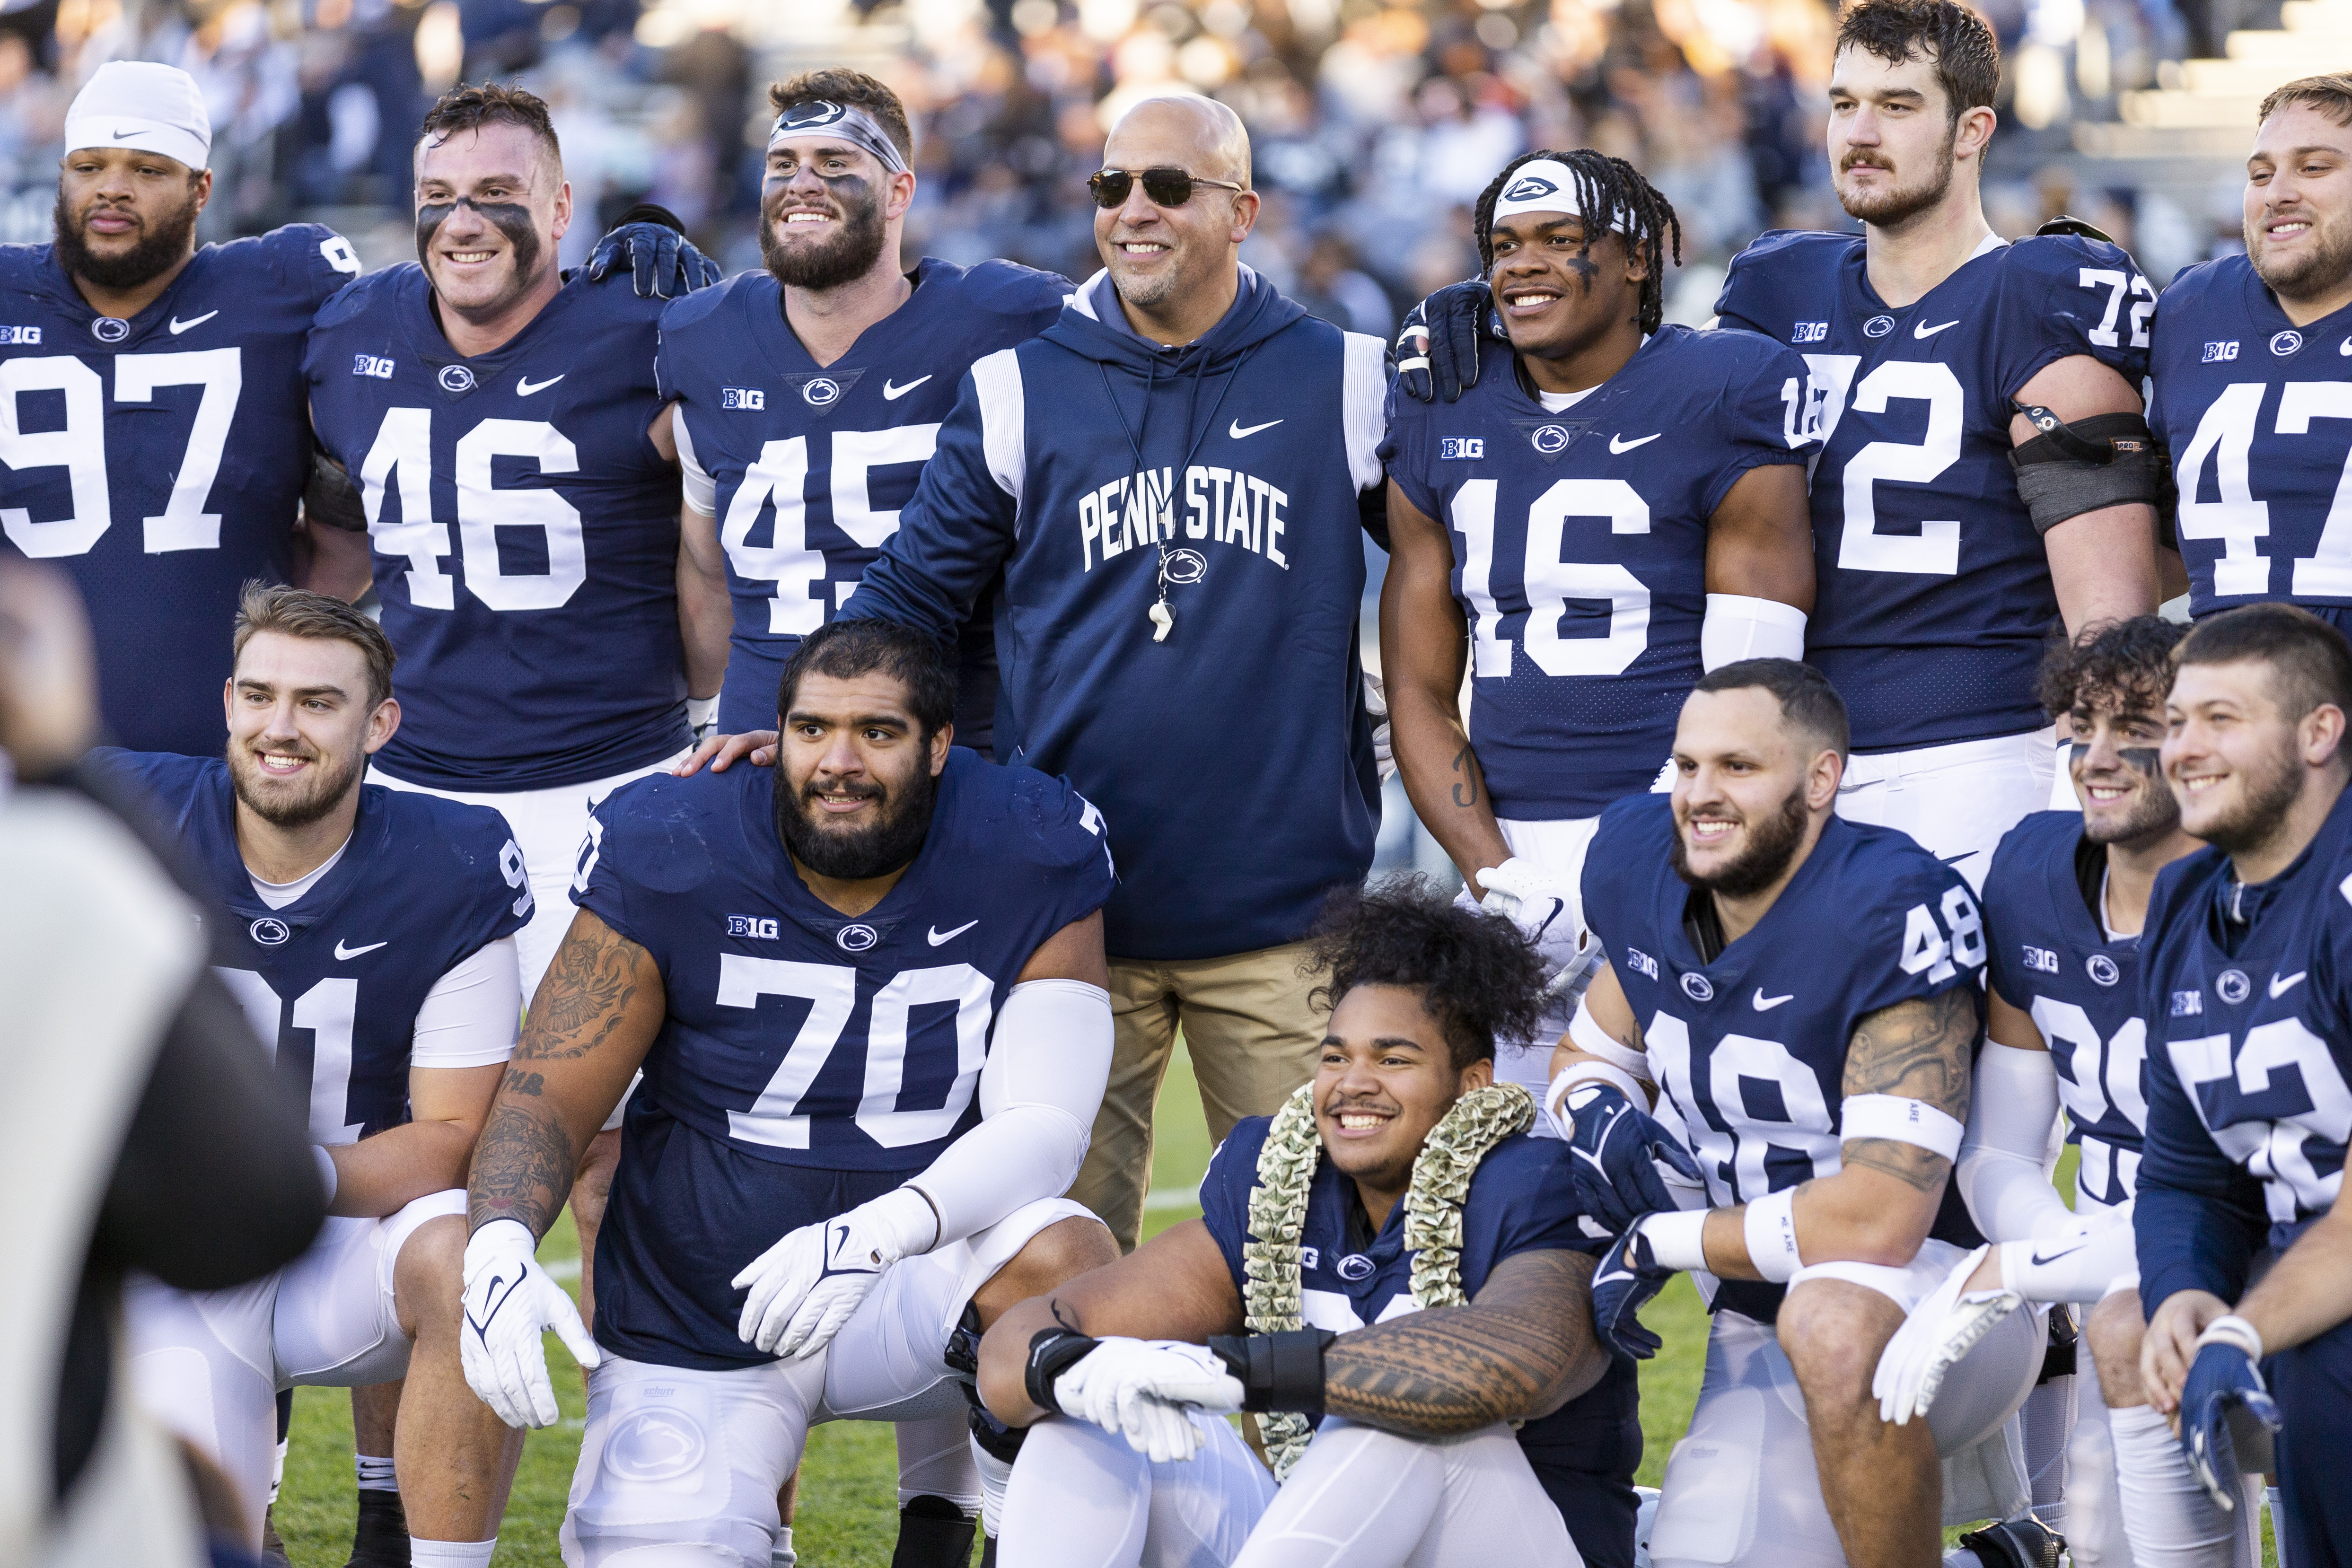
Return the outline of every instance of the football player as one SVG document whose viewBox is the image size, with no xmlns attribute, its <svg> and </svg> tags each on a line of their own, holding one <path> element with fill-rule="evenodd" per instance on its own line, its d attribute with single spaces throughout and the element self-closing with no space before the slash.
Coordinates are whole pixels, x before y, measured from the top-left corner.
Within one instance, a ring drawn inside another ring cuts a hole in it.
<svg viewBox="0 0 2352 1568">
<path fill-rule="evenodd" d="M 1535 1121 L 1531 1098 L 1492 1076 L 1496 1041 L 1524 1036 L 1537 1022 L 1543 962 L 1510 925 L 1410 881 L 1345 898 L 1326 919 L 1313 951 L 1329 1018 L 1315 1078 L 1276 1117 L 1245 1119 L 1218 1148 L 1202 1188 L 1203 1215 L 1162 1233 L 1136 1253 L 1006 1312 L 982 1344 L 982 1387 L 996 1415 L 1024 1432 L 1003 1511 L 1006 1561 L 1087 1568 L 1184 1562 L 1363 1565 L 1503 1562 L 1631 1566 L 1640 1442 L 1633 1370 L 1594 1342 L 1587 1291 L 1596 1244 L 1580 1226 L 1564 1150 L 1522 1134 Z M 1282 1487 L 1277 1493 L 1222 1415 L 1257 1411 Z"/>
<path fill-rule="evenodd" d="M 930 257 L 904 271 L 901 234 L 918 184 L 906 110 L 887 85 L 856 69 L 804 72 L 768 90 L 777 114 L 767 149 L 760 233 L 766 267 L 678 302 L 663 316 L 657 374 L 670 407 L 686 483 L 680 591 L 716 597 L 722 609 L 698 624 L 715 643 L 703 655 L 727 671 L 716 724 L 728 734 L 767 727 L 782 667 L 802 637 L 830 618 L 893 530 L 973 361 L 1030 339 L 1059 318 L 1066 280 L 1000 260 L 967 268 Z M 984 604 L 962 634 L 957 742 L 989 755 L 995 696 L 993 642 Z"/>
<path fill-rule="evenodd" d="M 2275 1469 L 2281 1495 L 2280 1560 L 2301 1568 L 2333 1568 L 2352 1559 L 2352 1492 L 2345 1486 L 2352 1375 L 2345 1223 L 2333 1216 L 2352 1126 L 2352 998 L 2346 961 L 2352 926 L 2341 892 L 2352 851 L 2352 802 L 2347 802 L 2346 713 L 2352 712 L 2352 650 L 2335 628 L 2294 606 L 2265 603 L 2202 621 L 2179 646 L 2161 758 L 2188 830 L 2208 844 L 2158 878 L 2143 936 L 2143 1006 L 2147 1022 L 2147 1129 L 2134 1217 L 2146 1330 L 2138 1369 L 2150 1406 L 2177 1427 L 2186 1467 L 2219 1510 L 2237 1509 L 2239 1466 Z M 2131 1498 L 2159 1532 L 2183 1516 L 2170 1511 L 2179 1486 Z M 2275 1430 L 2275 1458 L 2233 1448 L 2231 1424 L 2251 1437 Z M 2270 1270 L 2248 1289 L 2258 1260 Z"/>
<path fill-rule="evenodd" d="M 142 789 L 230 919 L 218 936 L 219 972 L 275 1056 L 278 1077 L 305 1103 L 332 1218 L 304 1258 L 249 1287 L 191 1295 L 152 1283 L 135 1291 L 127 1311 L 132 1374 L 143 1402 L 222 1467 L 257 1531 L 277 1458 L 277 1393 L 295 1385 L 373 1385 L 404 1377 L 394 1457 L 416 1564 L 487 1565 L 520 1445 L 465 1386 L 453 1303 L 462 1284 L 464 1174 L 515 1039 L 520 998 L 515 939 L 533 898 L 515 841 L 495 810 L 362 783 L 366 762 L 399 728 L 391 645 L 375 623 L 336 598 L 257 583 L 242 598 L 226 697 L 230 742 L 225 760 L 102 750 L 97 758 Z"/>
<path fill-rule="evenodd" d="M 2291 82 L 2263 99 L 2243 193 L 2244 253 L 2185 269 L 2167 288 L 2155 331 L 2151 423 L 2176 456 L 2180 548 L 2189 570 L 2193 617 L 2260 600 L 2291 600 L 2341 628 L 2352 623 L 2352 534 L 2335 523 L 2335 505 L 2346 455 L 2343 389 L 2352 322 L 2340 319 L 2352 301 L 2352 77 L 2335 74 Z"/>
<path fill-rule="evenodd" d="M 1802 465 L 1817 444 L 1789 413 L 1808 371 L 1795 352 L 1751 334 L 1663 325 L 1663 276 L 1680 233 L 1672 207 L 1623 161 L 1580 151 L 1529 153 L 1507 165 L 1483 193 L 1475 214 L 1483 257 L 1515 354 L 1452 405 L 1391 396 L 1385 444 L 1391 561 L 1381 591 L 1381 663 L 1396 758 L 1416 811 L 1464 874 L 1465 894 L 1517 919 L 1555 966 L 1574 970 L 1583 933 L 1578 884 L 1584 852 L 1601 808 L 1659 779 L 1672 743 L 1671 714 L 1702 668 L 1759 653 L 1801 658 L 1814 570 Z M 1576 975 L 1557 983 L 1538 1053 L 1513 1040 L 1497 1055 L 1496 1072 L 1541 1092 L 1551 1047 L 1575 1009 Z M 1459 707 L 1466 663 L 1476 699 L 1466 729 Z"/>
<path fill-rule="evenodd" d="M 1107 1229 L 1061 1194 L 1077 1169 L 1108 1068 L 1111 1032 L 1099 911 L 1113 881 L 1101 816 L 1068 785 L 950 747 L 954 674 L 926 633 L 872 622 L 842 622 L 812 632 L 785 667 L 778 766 L 646 779 L 609 797 L 593 813 L 574 896 L 580 910 L 538 998 L 473 1169 L 464 1337 L 467 1379 L 512 1426 L 546 1426 L 558 1416 L 541 1348 L 542 1325 L 556 1324 L 591 1372 L 588 1423 L 562 1537 L 567 1561 L 588 1566 L 657 1555 L 766 1563 L 778 1529 L 777 1494 L 814 1423 L 840 1416 L 895 1420 L 961 1409 L 964 1396 L 945 1356 L 960 1324 L 977 1332 L 1010 1305 L 1117 1254 Z M 581 1151 L 642 1066 L 601 1242 L 593 1343 L 531 1252 L 562 1204 Z"/>
<path fill-rule="evenodd" d="M 1899 831 L 1833 815 L 1849 734 L 1843 703 L 1818 671 L 1789 660 L 1756 659 L 1724 665 L 1698 679 L 1677 724 L 1673 795 L 1637 794 L 1604 811 L 1582 878 L 1586 915 L 1607 954 L 1555 1059 L 1571 1120 L 1580 1205 L 1618 1235 L 1591 1287 L 1599 1332 L 1621 1354 L 1647 1359 L 1660 1343 L 1633 1316 L 1680 1270 L 1714 1276 L 1706 1372 L 1688 1436 L 1669 1459 L 1648 1548 L 1653 1563 L 1915 1564 L 1937 1561 L 1939 1521 L 2007 1516 L 2030 1495 L 2001 1430 L 2034 1384 L 2043 1359 L 2043 1320 L 2025 1312 L 1996 1323 L 1949 1381 L 1927 1426 L 1883 1421 L 1870 1389 L 1882 1346 L 1962 1254 L 1928 1236 L 1960 1138 L 1981 1011 L 1982 920 L 1966 881 Z M 1676 1196 L 1654 1159 L 1691 1184 Z"/>
<path fill-rule="evenodd" d="M 1988 1040 L 1976 1064 L 1968 1128 L 1953 1176 L 1980 1229 L 1998 1244 L 1972 1251 L 1908 1319 L 1883 1355 L 1875 1380 L 1883 1413 L 1900 1422 L 1931 1406 L 1943 1374 L 1991 1322 L 2029 1301 L 2098 1307 L 2084 1332 L 2095 1355 L 2076 1358 L 2087 1394 L 2064 1448 L 2064 1515 L 2044 1520 L 2063 1529 L 2074 1561 L 2089 1568 L 2133 1563 L 2164 1562 L 2259 1562 L 2259 1531 L 2241 1541 L 2239 1524 L 2189 1490 L 2183 1504 L 2212 1514 L 2189 1529 L 2176 1517 L 2154 1531 L 2155 1511 L 2121 1505 L 2162 1482 L 2138 1474 L 2151 1453 L 2157 1477 L 2179 1466 L 2170 1435 L 2138 1392 L 2139 1308 L 2130 1213 L 2146 1120 L 2147 1026 L 2141 1012 L 2140 934 L 2157 873 L 2197 849 L 2158 764 L 2171 652 L 2188 628 L 2153 616 L 2090 630 L 2044 665 L 2044 708 L 2070 724 L 2072 782 L 2080 810 L 2032 815 L 2003 838 L 1984 889 L 1990 982 Z M 2061 1201 L 2046 1176 L 2054 1112 L 2063 1105 L 2081 1145 L 2074 1207 Z"/>
</svg>

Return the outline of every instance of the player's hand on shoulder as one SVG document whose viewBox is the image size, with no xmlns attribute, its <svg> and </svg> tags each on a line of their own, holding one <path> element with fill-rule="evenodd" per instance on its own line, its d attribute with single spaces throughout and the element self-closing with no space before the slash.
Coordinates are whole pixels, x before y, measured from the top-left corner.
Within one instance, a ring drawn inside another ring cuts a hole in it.
<svg viewBox="0 0 2352 1568">
<path fill-rule="evenodd" d="M 749 1292 L 739 1322 L 739 1338 L 764 1353 L 793 1359 L 816 1354 L 841 1330 L 887 1270 L 905 1258 L 927 1251 L 939 1237 L 939 1220 L 928 1200 L 915 1188 L 902 1186 L 830 1219 L 794 1229 L 745 1267 L 730 1283 Z"/>
<path fill-rule="evenodd" d="M 1508 344 L 1495 315 L 1492 292 L 1483 277 L 1449 285 L 1433 291 L 1409 313 L 1396 345 L 1398 384 L 1416 402 L 1454 402 L 1479 379 L 1481 351 L 1486 340 Z"/>
<path fill-rule="evenodd" d="M 1108 1336 L 1055 1381 L 1055 1396 L 1065 1413 L 1123 1436 L 1132 1449 L 1160 1463 L 1193 1458 L 1206 1438 L 1191 1419 L 1187 1406 L 1220 1416 L 1241 1410 L 1246 1391 L 1218 1356 L 1203 1345 Z"/>
<path fill-rule="evenodd" d="M 618 267 L 628 268 L 637 297 L 672 298 L 723 281 L 720 267 L 685 237 L 682 223 L 664 208 L 642 203 L 625 214 L 613 230 L 600 239 L 590 258 L 586 274 L 591 282 L 602 282 Z"/>
<path fill-rule="evenodd" d="M 699 741 L 693 751 L 672 768 L 672 775 L 680 778 L 691 777 L 708 764 L 713 772 L 724 772 L 732 763 L 747 758 L 755 767 L 773 766 L 780 734 L 771 729 L 733 735 L 712 735 Z"/>
<path fill-rule="evenodd" d="M 1606 1083 L 1579 1089 L 1570 1103 L 1570 1177 L 1580 1209 L 1611 1234 L 1622 1234 L 1648 1213 L 1675 1211 L 1678 1207 L 1659 1172 L 1656 1165 L 1663 1160 L 1694 1184 L 1705 1181 L 1701 1169 L 1681 1143 L 1659 1122 L 1633 1103 L 1622 1091 Z"/>
<path fill-rule="evenodd" d="M 466 1249 L 460 1333 L 462 1371 L 471 1390 L 508 1426 L 518 1428 L 551 1427 L 561 1415 L 547 1368 L 541 1334 L 551 1328 L 583 1367 L 595 1367 L 602 1359 L 569 1294 L 535 1261 L 536 1239 L 520 1220 L 492 1219 L 473 1233 Z"/>
</svg>

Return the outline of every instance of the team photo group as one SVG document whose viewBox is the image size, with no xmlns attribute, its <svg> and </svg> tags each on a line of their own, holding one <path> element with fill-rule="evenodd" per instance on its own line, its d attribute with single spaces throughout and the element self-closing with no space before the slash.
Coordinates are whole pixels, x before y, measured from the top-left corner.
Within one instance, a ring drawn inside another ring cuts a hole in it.
<svg viewBox="0 0 2352 1568">
<path fill-rule="evenodd" d="M 318 225 L 198 247 L 213 131 L 193 78 L 164 64 L 103 65 L 68 111 L 52 244 L 0 246 L 0 573 L 79 589 L 106 745 L 16 775 L 135 817 L 198 913 L 196 977 L 309 1119 L 296 1225 L 266 1260 L 208 1252 L 135 1267 L 83 1349 L 119 1367 L 100 1406 L 59 1406 L 51 1504 L 129 1511 L 106 1435 L 119 1416 L 178 1439 L 220 1564 L 288 1561 L 272 1525 L 296 1386 L 352 1390 L 360 1568 L 490 1564 L 526 1438 L 586 1378 L 560 1554 L 576 1568 L 789 1566 L 802 1455 L 827 1421 L 895 1427 L 899 1568 L 1476 1568 L 1493 1564 L 2315 1568 L 2352 1563 L 2352 1220 L 2334 1218 L 2352 1116 L 2352 76 L 2294 80 L 2248 124 L 2242 251 L 2158 281 L 2087 222 L 2000 238 L 1979 200 L 2002 60 L 1987 23 L 1956 0 L 1856 0 L 1838 20 L 1825 150 L 1849 232 L 1770 231 L 1736 256 L 1706 329 L 1664 319 L 1681 225 L 1641 170 L 1590 148 L 1532 151 L 1495 170 L 1474 210 L 1481 277 L 1431 294 L 1392 343 L 1319 320 L 1238 257 L 1261 209 L 1243 120 L 1208 97 L 1146 97 L 1118 118 L 1092 178 L 1094 277 L 901 256 L 917 178 L 906 107 L 873 75 L 826 68 L 772 86 L 756 269 L 724 277 L 658 206 L 627 212 L 573 272 L 556 259 L 577 213 L 546 103 L 494 81 L 449 89 L 414 134 L 415 261 L 374 270 Z M 1194 1218 L 1147 1228 L 1155 1107 L 1181 1038 L 1215 1144 Z M 1705 1372 L 1658 1488 L 1641 1487 L 1643 1369 L 1669 1347 Z M 1370 874 L 1390 777 L 1459 879 Z M 1706 1309 L 1704 1344 L 1644 1326 L 1680 1274 Z M 581 1242 L 577 1291 L 537 1256 L 567 1208 Z"/>
</svg>

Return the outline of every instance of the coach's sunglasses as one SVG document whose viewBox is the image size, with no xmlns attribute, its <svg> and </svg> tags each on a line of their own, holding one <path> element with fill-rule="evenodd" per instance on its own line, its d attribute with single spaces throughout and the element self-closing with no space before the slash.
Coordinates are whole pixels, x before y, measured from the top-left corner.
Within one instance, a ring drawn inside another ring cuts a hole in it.
<svg viewBox="0 0 2352 1568">
<path fill-rule="evenodd" d="M 1148 200 L 1162 208 L 1181 207 L 1191 200 L 1197 185 L 1212 185 L 1239 193 L 1245 188 L 1240 184 L 1194 175 L 1178 167 L 1154 167 L 1139 172 L 1106 167 L 1088 177 L 1087 185 L 1098 208 L 1116 209 L 1127 202 L 1139 176 Z"/>
</svg>

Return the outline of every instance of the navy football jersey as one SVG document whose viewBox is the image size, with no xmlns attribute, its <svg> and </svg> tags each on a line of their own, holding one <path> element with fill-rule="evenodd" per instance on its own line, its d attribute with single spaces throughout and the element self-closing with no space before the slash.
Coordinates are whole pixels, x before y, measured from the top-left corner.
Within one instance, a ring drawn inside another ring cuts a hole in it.
<svg viewBox="0 0 2352 1568">
<path fill-rule="evenodd" d="M 1687 1143 L 1706 1176 L 1711 1207 L 1742 1204 L 1840 1171 L 1846 1049 L 1859 1021 L 1879 1009 L 1978 983 L 1987 955 L 1983 922 L 1966 880 L 1899 831 L 1829 819 L 1813 848 L 1761 921 L 1706 964 L 1685 928 L 1689 889 L 1670 863 L 1674 825 L 1671 796 L 1643 794 L 1620 801 L 1604 812 L 1582 873 L 1583 904 L 1641 1028 L 1655 1082 L 1680 1118 Z M 1769 1321 L 1785 1290 L 1781 1285 L 1725 1281 L 1712 1303 Z"/>
<path fill-rule="evenodd" d="M 1632 1566 L 1632 1511 L 1610 1506 L 1621 1497 L 1627 1503 L 1642 1452 L 1634 1364 L 1619 1357 L 1598 1385 L 1552 1414 L 1523 1424 L 1517 1434 L 1531 1468 L 1557 1503 L 1587 1563 Z M 1410 1285 L 1413 1252 L 1404 1246 L 1405 1205 L 1400 1200 L 1377 1235 L 1371 1235 L 1350 1179 L 1327 1158 L 1317 1165 L 1300 1240 L 1303 1324 L 1341 1333 L 1416 1312 Z M 1523 1251 L 1569 1250 L 1597 1256 L 1609 1243 L 1583 1234 L 1564 1146 L 1559 1141 L 1517 1134 L 1504 1139 L 1479 1163 L 1464 1204 L 1459 1270 L 1465 1295 L 1474 1300 L 1497 1264 Z M 1203 1221 L 1227 1263 L 1237 1292 L 1246 1291 L 1244 1248 L 1251 1239 L 1247 1210 L 1271 1117 L 1253 1117 L 1240 1122 L 1213 1155 L 1200 1190 Z"/>
<path fill-rule="evenodd" d="M 179 840 L 195 873 L 229 920 L 221 938 L 231 956 L 216 967 L 274 1057 L 278 1074 L 308 1101 L 312 1143 L 341 1145 L 406 1122 L 411 1045 L 418 1009 L 441 977 L 489 943 L 513 935 L 527 924 L 533 904 L 520 853 L 501 814 L 491 809 L 364 784 L 353 832 L 340 860 L 294 903 L 274 910 L 259 899 L 236 846 L 233 782 L 223 760 L 104 749 L 92 756 L 149 798 L 160 823 Z"/>
<path fill-rule="evenodd" d="M 1040 945 L 1103 904 L 1113 876 L 1100 813 L 1066 784 L 1025 768 L 999 768 L 951 747 L 925 845 L 899 882 L 871 912 L 845 917 L 806 889 L 776 832 L 773 768 L 739 768 L 683 779 L 658 773 L 616 790 L 593 811 L 573 900 L 652 955 L 663 973 L 667 1011 L 625 1121 L 623 1169 L 635 1178 L 616 1181 L 598 1252 L 599 1338 L 625 1354 L 666 1364 L 732 1365 L 767 1361 L 735 1334 L 743 1295 L 727 1281 L 790 1228 L 779 1216 L 803 1212 L 808 1179 L 871 1174 L 884 1190 L 927 1166 L 980 1116 L 976 1090 L 998 1007 Z M 844 1207 L 872 1193 L 855 1182 L 843 1186 Z"/>
<path fill-rule="evenodd" d="M 1423 403 L 1391 392 L 1382 455 L 1389 476 L 1421 512 L 1446 528 L 1454 550 L 1453 590 L 1471 629 L 1473 689 L 1469 733 L 1497 816 L 1519 821 L 1591 818 L 1615 799 L 1648 789 L 1669 755 L 1680 704 L 1700 674 L 1708 520 L 1738 477 L 1759 465 L 1803 462 L 1818 444 L 1793 417 L 1808 371 L 1794 352 L 1752 334 L 1664 326 L 1615 375 L 1565 411 L 1555 413 L 1525 391 L 1509 365 L 1498 364 L 1455 403 Z"/>
<path fill-rule="evenodd" d="M 2059 618 L 2044 548 L 2010 467 L 2011 399 L 2037 372 L 2063 357 L 2091 354 L 2138 389 L 2146 375 L 2154 292 L 2121 247 L 2072 235 L 2035 237 L 1982 251 L 1910 307 L 1888 308 L 1869 285 L 1862 235 L 1775 230 L 1735 257 L 1717 308 L 1722 326 L 1748 328 L 1801 349 L 1812 372 L 1802 415 L 1824 444 L 1811 476 L 1818 587 L 1807 634 L 1807 659 L 1830 677 L 1848 704 L 1855 751 L 1900 750 L 2037 730 L 2048 724 L 2034 694 L 2044 639 Z"/>
<path fill-rule="evenodd" d="M 2240 888 L 2226 852 L 2209 846 L 2159 873 L 2144 936 L 2143 1005 L 2148 1023 L 2148 1122 L 2140 1191 L 2247 1180 L 2260 1184 L 2274 1246 L 2284 1247 L 2304 1224 L 2329 1210 L 2339 1191 L 2352 1122 L 2352 898 L 2343 892 L 2352 841 L 2352 792 L 2346 792 L 2305 854 L 2267 883 Z M 2223 918 L 2230 907 L 2248 917 L 2234 926 Z M 2143 1270 L 2151 1262 L 2143 1239 Z"/>
<path fill-rule="evenodd" d="M 216 756 L 226 740 L 221 693 L 231 671 L 231 629 L 245 580 L 286 581 L 311 443 L 299 365 L 310 321 L 320 304 L 361 269 L 349 244 L 328 229 L 306 224 L 201 249 L 161 296 L 131 320 L 100 316 L 83 298 L 47 245 L 0 246 L 0 529 L 11 552 L 58 561 L 78 583 L 93 627 L 103 718 L 112 738 L 137 748 Z"/>
<path fill-rule="evenodd" d="M 912 295 L 832 364 L 819 368 L 784 319 L 781 284 L 762 269 L 673 301 L 662 316 L 658 376 L 663 395 L 679 402 L 680 448 L 712 482 L 734 611 L 733 632 L 718 722 L 723 732 L 773 728 L 782 669 L 803 637 L 833 617 L 896 528 L 973 361 L 1033 338 L 1057 319 L 1070 286 L 1063 277 L 993 259 L 968 269 L 930 257 L 915 268 Z M 966 672 L 979 665 L 985 707 L 994 706 L 993 642 L 983 606 L 962 639 Z M 959 742 L 982 738 L 967 732 L 985 713 L 959 714 Z"/>
<path fill-rule="evenodd" d="M 1995 852 L 1982 892 L 1990 987 L 2004 1001 L 2031 1016 L 2050 1051 L 2064 1110 L 2081 1141 L 2077 1189 L 2112 1207 L 2134 1196 L 2147 1113 L 2144 1071 L 2147 1051 L 2139 986 L 2140 936 L 2107 940 L 2101 920 L 2084 899 L 2077 856 L 2086 852 L 2104 858 L 2104 847 L 2085 844 L 2079 811 L 2051 810 L 2031 814 L 2004 836 Z"/>
<path fill-rule="evenodd" d="M 600 779 L 657 761 L 688 744 L 684 664 L 676 600 L 680 479 L 646 435 L 659 406 L 652 370 L 660 301 L 576 277 L 506 345 L 467 360 L 440 333 L 423 269 L 404 263 L 351 284 L 320 311 L 304 361 L 320 440 L 362 485 L 383 624 L 400 656 L 394 678 L 404 722 L 375 762 L 401 780 L 454 789 L 524 790 Z"/>
<path fill-rule="evenodd" d="M 2242 254 L 2186 269 L 2166 288 L 2155 331 L 2151 426 L 2172 455 L 2179 490 L 2178 542 L 2190 577 L 2192 616 L 2264 600 L 2291 600 L 2345 629 L 2352 628 L 2352 512 L 2338 519 L 2336 502 L 2352 444 L 2352 310 L 2340 311 L 2302 329 L 2294 328 Z"/>
</svg>

